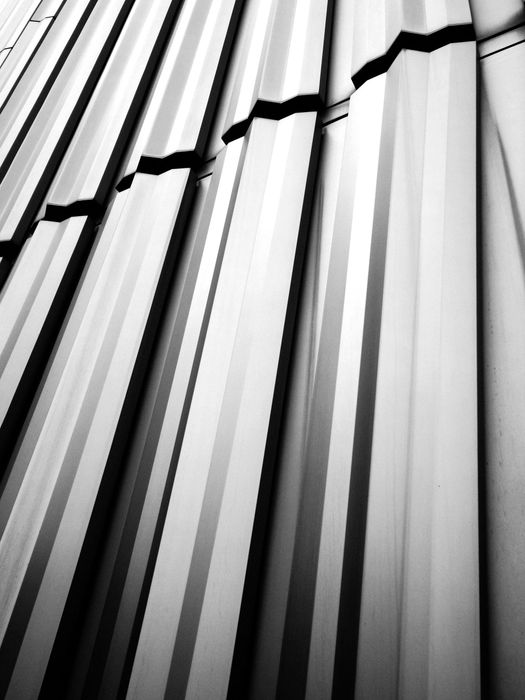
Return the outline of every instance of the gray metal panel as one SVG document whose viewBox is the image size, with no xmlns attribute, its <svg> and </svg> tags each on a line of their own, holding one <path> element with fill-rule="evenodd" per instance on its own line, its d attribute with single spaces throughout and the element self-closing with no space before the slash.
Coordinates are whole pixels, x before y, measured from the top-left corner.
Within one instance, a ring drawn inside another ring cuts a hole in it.
<svg viewBox="0 0 525 700">
<path fill-rule="evenodd" d="M 426 35 L 449 26 L 471 23 L 471 15 L 468 0 L 417 0 L 354 0 L 353 5 L 351 74 L 353 75 L 369 61 L 385 54 L 401 31 Z"/>
<path fill-rule="evenodd" d="M 92 0 L 44 1 L 26 24 L 37 3 L 0 0 L 0 33 L 26 28 L 12 50 L 0 47 L 0 97 L 10 95 L 0 111 L 0 306 L 0 463 L 0 697 L 237 697 L 478 698 L 481 678 L 492 678 L 492 697 L 522 697 L 525 611 L 523 432 L 523 195 L 523 26 L 523 3 L 472 1 L 479 38 L 482 111 L 476 113 L 476 59 L 467 0 L 180 0 Z M 475 178 L 481 183 L 481 259 L 476 252 Z M 322 121 L 325 126 L 319 168 L 316 157 Z M 477 125 L 481 126 L 481 159 L 475 150 Z M 106 214 L 95 238 L 90 227 Z M 484 320 L 476 337 L 478 303 Z M 46 24 L 50 28 L 30 59 Z"/>
<path fill-rule="evenodd" d="M 126 463 L 127 480 L 120 496 L 114 525 L 108 535 L 108 540 L 115 544 L 107 549 L 103 577 L 98 581 L 97 596 L 99 603 L 92 616 L 92 633 L 84 638 L 82 651 L 72 684 L 75 688 L 87 682 L 92 693 L 98 691 L 107 696 L 114 696 L 120 683 L 128 652 L 133 650 L 133 628 L 140 616 L 140 598 L 148 584 L 148 566 L 155 548 L 156 531 L 163 518 L 163 503 L 169 495 L 173 478 L 172 456 L 182 436 L 199 363 L 236 198 L 246 147 L 239 141 L 220 157 L 212 178 L 206 178 L 198 183 L 192 220 L 186 233 L 177 267 L 176 283 L 171 291 L 159 345 L 153 361 L 148 389 L 141 406 L 137 426 Z M 118 575 L 123 568 L 126 572 L 124 579 Z M 112 601 L 119 601 L 116 609 Z"/>
<path fill-rule="evenodd" d="M 483 184 L 481 206 L 483 228 L 484 348 L 488 558 L 491 685 L 491 695 L 505 700 L 520 697 L 525 687 L 525 670 L 522 660 L 525 653 L 525 539 L 523 535 L 525 528 L 525 484 L 523 462 L 525 451 L 524 413 L 525 375 L 523 356 L 525 345 L 525 324 L 522 310 L 525 304 L 524 266 L 525 218 L 525 172 L 523 166 L 525 155 L 525 133 L 523 127 L 525 108 L 525 84 L 523 80 L 525 44 L 520 44 L 483 59 L 481 63 L 481 132 Z"/>
</svg>

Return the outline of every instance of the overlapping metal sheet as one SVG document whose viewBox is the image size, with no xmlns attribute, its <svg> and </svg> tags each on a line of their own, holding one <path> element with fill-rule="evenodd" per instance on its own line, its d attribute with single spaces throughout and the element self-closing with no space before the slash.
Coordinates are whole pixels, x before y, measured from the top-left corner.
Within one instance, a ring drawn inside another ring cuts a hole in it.
<svg viewBox="0 0 525 700">
<path fill-rule="evenodd" d="M 521 660 L 525 651 L 525 600 L 523 594 L 523 582 L 525 574 L 524 513 L 525 485 L 523 481 L 523 451 L 525 447 L 523 425 L 523 398 L 525 390 L 525 374 L 521 359 L 525 337 L 523 317 L 519 310 L 524 296 L 523 246 L 525 213 L 523 159 L 525 155 L 525 135 L 520 123 L 525 104 L 525 87 L 520 77 L 525 53 L 523 39 L 509 32 L 507 47 L 489 46 L 484 41 L 480 73 L 481 88 L 480 105 L 483 128 L 480 136 L 483 173 L 481 211 L 484 229 L 482 262 L 484 284 L 483 307 L 484 389 L 486 445 L 488 567 L 490 572 L 489 606 L 493 684 L 495 697 L 518 698 L 525 686 L 525 672 Z"/>
<path fill-rule="evenodd" d="M 525 591 L 523 435 L 523 270 L 522 3 L 483 4 L 463 1 L 236 0 L 52 0 L 0 4 L 0 464 L 0 696 L 10 698 L 362 698 L 521 698 L 525 690 L 522 666 Z"/>
</svg>

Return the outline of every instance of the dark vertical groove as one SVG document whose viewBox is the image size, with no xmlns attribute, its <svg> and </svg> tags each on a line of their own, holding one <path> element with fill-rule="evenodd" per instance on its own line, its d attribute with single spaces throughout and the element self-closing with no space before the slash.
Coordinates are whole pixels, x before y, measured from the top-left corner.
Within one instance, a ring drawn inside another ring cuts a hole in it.
<svg viewBox="0 0 525 700">
<path fill-rule="evenodd" d="M 303 278 L 305 255 L 308 243 L 308 236 L 310 229 L 321 143 L 321 122 L 318 115 L 316 122 L 304 196 L 296 253 L 292 275 L 274 394 L 270 416 L 268 435 L 262 469 L 242 598 L 228 690 L 228 700 L 243 700 L 248 697 L 250 676 L 253 664 L 256 638 L 255 623 L 261 596 L 262 567 L 267 541 L 269 513 L 272 500 L 272 490 L 274 483 L 274 469 L 280 441 L 283 409 L 288 386 L 289 368 Z"/>
<path fill-rule="evenodd" d="M 105 535 L 110 520 L 115 496 L 122 478 L 121 467 L 128 445 L 151 356 L 160 326 L 182 236 L 194 196 L 194 178 L 190 177 L 187 183 L 174 229 L 168 248 L 135 364 L 111 448 L 69 592 L 41 690 L 40 698 L 63 697 L 69 684 L 69 675 L 74 667 L 78 629 L 82 627 L 89 609 L 87 603 L 91 593 L 96 571 L 101 560 Z"/>
<path fill-rule="evenodd" d="M 408 50 L 429 53 L 450 44 L 476 41 L 475 31 L 471 23 L 445 26 L 427 35 L 401 30 L 385 54 L 371 60 L 359 69 L 352 77 L 352 81 L 356 89 L 360 87 L 369 80 L 388 71 L 395 60 L 403 50 Z"/>
<path fill-rule="evenodd" d="M 377 176 L 378 182 L 375 201 L 375 209 L 363 332 L 363 338 L 357 401 L 353 451 L 345 540 L 333 688 L 332 696 L 334 700 L 353 698 L 355 693 L 361 600 L 371 459 L 382 312 L 382 302 L 388 230 L 395 131 L 395 86 L 387 80 L 380 153 Z"/>
<path fill-rule="evenodd" d="M 481 193 L 483 172 L 481 102 L 481 67 L 477 60 L 476 71 L 476 201 L 477 230 L 476 243 L 477 340 L 478 417 L 478 492 L 479 526 L 479 584 L 480 606 L 480 674 L 481 696 L 482 700 L 490 700 L 490 643 L 489 588 L 490 584 L 488 562 L 487 485 L 487 446 L 486 423 L 485 358 L 484 341 L 485 337 L 484 318 L 484 278 L 483 229 Z"/>
</svg>

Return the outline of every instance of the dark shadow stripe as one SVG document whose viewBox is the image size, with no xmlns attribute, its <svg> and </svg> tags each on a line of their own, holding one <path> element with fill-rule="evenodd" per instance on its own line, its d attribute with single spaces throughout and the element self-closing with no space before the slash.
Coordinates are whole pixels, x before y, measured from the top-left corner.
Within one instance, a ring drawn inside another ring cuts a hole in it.
<svg viewBox="0 0 525 700">
<path fill-rule="evenodd" d="M 488 516 L 487 446 L 488 442 L 487 433 L 485 366 L 486 361 L 484 340 L 486 333 L 484 313 L 485 302 L 484 279 L 484 235 L 482 213 L 482 200 L 481 196 L 484 171 L 482 140 L 481 71 L 478 61 L 476 73 L 477 88 L 476 111 L 476 214 L 477 218 L 476 237 L 476 294 L 477 330 L 477 370 L 478 392 L 477 410 L 478 466 L 478 534 L 479 581 L 480 649 L 480 676 L 481 700 L 490 700 L 491 678 L 491 638 L 489 585 L 488 538 L 489 527 Z"/>
<path fill-rule="evenodd" d="M 254 118 L 256 117 L 278 121 L 294 114 L 309 112 L 315 112 L 324 109 L 324 103 L 321 97 L 317 94 L 310 94 L 306 95 L 298 95 L 284 102 L 280 103 L 263 100 L 257 100 L 252 110 L 246 119 L 231 126 L 221 138 L 227 144 L 239 138 L 245 136 Z"/>
<path fill-rule="evenodd" d="M 128 644 L 120 680 L 117 697 L 122 700 L 126 697 L 135 657 L 157 561 L 158 554 L 166 520 L 181 449 L 198 373 L 219 277 L 222 266 L 222 262 L 229 232 L 229 223 L 225 228 L 220 245 L 210 286 L 202 323 L 192 365 L 171 458 L 160 503 L 157 512 L 157 517 L 152 538 L 146 566 L 142 576 L 141 589 L 133 614 L 133 619 L 128 637 Z M 232 197 L 230 205 L 231 211 L 228 217 L 230 223 L 236 197 L 236 192 Z M 241 166 L 236 177 L 235 193 L 239 185 Z M 240 160 L 244 162 L 245 153 Z"/>
<path fill-rule="evenodd" d="M 84 624 L 93 585 L 93 573 L 99 570 L 102 543 L 106 535 L 116 492 L 120 484 L 122 465 L 150 363 L 157 333 L 161 323 L 183 233 L 190 213 L 195 191 L 194 178 L 190 176 L 187 182 L 153 298 L 149 315 L 126 392 L 111 448 L 97 494 L 69 590 L 63 613 L 58 627 L 41 689 L 40 698 L 65 698 L 77 648 L 76 640 L 79 628 Z M 61 516 L 50 524 L 49 538 L 53 541 L 61 523 Z M 33 557 L 38 557 L 40 547 L 36 544 Z M 48 561 L 49 550 L 41 554 Z"/>
<path fill-rule="evenodd" d="M 79 200 L 65 206 L 53 204 L 47 204 L 44 216 L 42 220 L 57 222 L 62 222 L 70 218 L 84 216 L 92 217 L 96 221 L 100 219 L 104 213 L 102 205 L 94 200 Z"/>
<path fill-rule="evenodd" d="M 19 379 L 18 385 L 12 397 L 9 408 L 0 427 L 0 493 L 2 493 L 7 477 L 10 457 L 25 420 L 28 408 L 30 406 L 51 352 L 56 337 L 61 327 L 70 304 L 93 239 L 93 222 L 88 220 L 84 224 L 56 290 L 32 350 L 25 364 L 25 368 Z"/>
<path fill-rule="evenodd" d="M 0 257 L 5 258 L 14 259 L 18 253 L 21 248 L 12 240 L 0 240 Z"/>
<path fill-rule="evenodd" d="M 208 228 L 206 224 L 196 238 L 191 261 L 191 281 L 183 293 L 175 317 L 170 337 L 169 348 L 163 366 L 153 409 L 149 420 L 147 436 L 142 448 L 132 491 L 127 504 L 117 553 L 111 564 L 111 578 L 106 590 L 103 611 L 97 624 L 96 638 L 93 644 L 82 697 L 86 699 L 97 697 L 103 692 L 111 694 L 120 681 L 119 669 L 124 667 L 134 624 L 136 608 L 146 568 L 138 566 L 136 562 L 130 571 L 130 565 L 135 552 L 136 540 L 144 510 L 151 479 L 155 479 L 154 464 L 158 442 L 164 423 L 166 408 L 168 404 L 193 296 L 194 284 L 199 272 L 203 253 L 206 244 Z M 123 604 L 123 592 L 132 577 L 135 581 L 135 587 L 140 591 L 125 603 L 129 610 L 124 621 L 119 620 Z M 144 538 L 141 548 L 144 554 L 143 561 L 147 562 L 149 555 L 149 546 Z M 150 517 L 156 519 L 155 503 L 148 503 Z M 112 644 L 114 633 L 119 637 L 118 649 Z M 180 271 L 176 268 L 173 274 L 172 284 Z M 220 246 L 223 251 L 226 241 L 226 236 Z M 111 682 L 117 673 L 118 677 L 112 687 Z M 193 214 L 198 222 L 198 213 L 193 209 Z M 79 654 L 89 653 L 80 649 Z M 207 222 L 212 214 L 208 212 Z M 167 315 L 161 326 L 166 323 Z M 130 463 L 126 460 L 127 470 Z M 188 245 L 187 239 L 182 245 Z M 220 253 L 218 259 L 223 260 Z M 219 261 L 216 269 L 220 269 Z"/>
<path fill-rule="evenodd" d="M 179 151 L 164 157 L 158 157 L 141 155 L 136 171 L 128 174 L 123 177 L 116 186 L 116 190 L 120 192 L 130 188 L 136 173 L 156 175 L 161 175 L 171 170 L 189 168 L 195 171 L 200 169 L 202 165 L 202 158 L 194 151 Z"/>
<path fill-rule="evenodd" d="M 342 114 L 327 121 L 322 123 L 322 128 L 327 127 L 327 126 L 343 119 L 346 119 L 348 116 L 348 110 Z"/>
<path fill-rule="evenodd" d="M 403 49 L 429 53 L 452 43 L 460 43 L 477 40 L 472 24 L 460 24 L 445 27 L 427 35 L 401 31 L 385 54 L 368 62 L 351 77 L 356 88 L 361 87 L 365 82 L 386 72 Z"/>
</svg>

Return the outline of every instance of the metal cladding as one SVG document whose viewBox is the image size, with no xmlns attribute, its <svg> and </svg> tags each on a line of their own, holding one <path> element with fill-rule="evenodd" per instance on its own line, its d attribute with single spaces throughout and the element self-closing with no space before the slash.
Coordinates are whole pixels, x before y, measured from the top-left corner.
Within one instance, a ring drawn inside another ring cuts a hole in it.
<svg viewBox="0 0 525 700">
<path fill-rule="evenodd" d="M 124 177 L 130 177 L 137 171 L 158 173 L 179 165 L 184 159 L 191 164 L 203 155 L 210 124 L 216 110 L 216 105 L 229 54 L 230 34 L 236 32 L 242 4 L 239 0 L 225 0 L 218 2 L 190 0 L 184 3 L 151 92 L 126 165 Z M 180 100 L 173 100 L 173 94 L 180 95 Z"/>
<path fill-rule="evenodd" d="M 0 3 L 0 642 L 0 698 L 245 699 L 521 699 L 525 694 L 524 346 L 524 71 L 525 13 L 522 0 L 373 0 L 5 0 Z"/>
<path fill-rule="evenodd" d="M 520 697 L 525 687 L 525 670 L 521 661 L 525 652 L 525 603 L 523 583 L 525 574 L 525 528 L 523 458 L 525 448 L 524 419 L 525 372 L 521 357 L 525 333 L 524 319 L 519 311 L 525 292 L 523 281 L 525 202 L 523 195 L 525 180 L 522 164 L 525 153 L 525 135 L 517 117 L 525 110 L 525 91 L 519 75 L 525 58 L 525 34 L 522 26 L 480 43 L 480 106 L 483 129 L 480 135 L 481 161 L 484 174 L 482 183 L 481 214 L 484 227 L 482 257 L 484 288 L 482 312 L 485 361 L 484 396 L 485 400 L 488 566 L 494 575 L 490 582 L 490 622 L 494 663 L 494 687 L 502 698 Z"/>
</svg>

